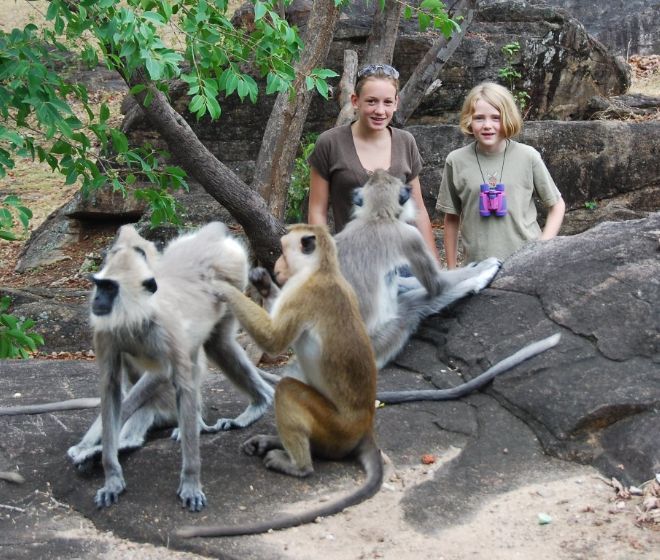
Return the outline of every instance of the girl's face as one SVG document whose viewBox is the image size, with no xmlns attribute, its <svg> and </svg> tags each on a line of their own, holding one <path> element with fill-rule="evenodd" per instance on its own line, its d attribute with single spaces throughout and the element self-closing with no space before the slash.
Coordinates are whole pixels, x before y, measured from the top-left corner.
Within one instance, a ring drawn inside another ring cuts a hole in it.
<svg viewBox="0 0 660 560">
<path fill-rule="evenodd" d="M 363 84 L 359 95 L 353 94 L 351 99 L 353 107 L 357 109 L 359 123 L 373 131 L 385 129 L 390 122 L 398 103 L 398 98 L 395 85 L 390 80 L 386 79 L 374 78 L 376 79 L 367 79 Z"/>
<path fill-rule="evenodd" d="M 500 111 L 482 99 L 479 99 L 474 106 L 470 127 L 475 138 L 480 148 L 485 152 L 497 152 L 502 149 L 506 140 L 503 135 L 501 128 Z"/>
</svg>

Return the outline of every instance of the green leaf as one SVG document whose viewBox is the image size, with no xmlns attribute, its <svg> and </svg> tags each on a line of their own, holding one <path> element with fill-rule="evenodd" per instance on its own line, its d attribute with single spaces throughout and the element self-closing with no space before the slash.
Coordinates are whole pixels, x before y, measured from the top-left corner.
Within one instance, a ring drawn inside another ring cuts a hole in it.
<svg viewBox="0 0 660 560">
<path fill-rule="evenodd" d="M 117 129 L 112 129 L 111 132 L 112 141 L 114 150 L 119 153 L 122 153 L 127 151 L 129 147 L 128 140 L 124 133 Z"/>
</svg>

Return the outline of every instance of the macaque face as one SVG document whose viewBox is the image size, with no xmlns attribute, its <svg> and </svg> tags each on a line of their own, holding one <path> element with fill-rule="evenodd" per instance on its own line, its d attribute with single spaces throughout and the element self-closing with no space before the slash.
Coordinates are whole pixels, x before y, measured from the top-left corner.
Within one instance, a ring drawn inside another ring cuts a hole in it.
<svg viewBox="0 0 660 560">
<path fill-rule="evenodd" d="M 316 265 L 317 260 L 316 247 L 316 236 L 307 232 L 295 231 L 284 235 L 281 240 L 282 254 L 275 263 L 274 270 L 276 283 L 281 286 L 290 278 L 305 268 Z"/>
</svg>

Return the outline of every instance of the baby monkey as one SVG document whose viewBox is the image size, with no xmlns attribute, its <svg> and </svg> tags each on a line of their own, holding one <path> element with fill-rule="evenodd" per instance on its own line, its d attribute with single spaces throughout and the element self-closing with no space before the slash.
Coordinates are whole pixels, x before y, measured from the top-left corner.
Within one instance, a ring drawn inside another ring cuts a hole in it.
<svg viewBox="0 0 660 560">
<path fill-rule="evenodd" d="M 331 515 L 371 497 L 381 488 L 383 476 L 382 458 L 373 435 L 377 373 L 375 359 L 354 292 L 339 271 L 335 243 L 325 226 L 293 225 L 281 241 L 283 253 L 274 268 L 289 279 L 273 304 L 271 315 L 228 283 L 215 282 L 221 299 L 225 300 L 241 324 L 264 351 L 277 355 L 292 346 L 298 358 L 300 368 L 295 377 L 282 378 L 275 390 L 275 412 L 278 436 L 260 435 L 251 438 L 242 445 L 246 454 L 263 456 L 267 468 L 292 476 L 305 477 L 313 472 L 312 455 L 332 460 L 355 456 L 366 471 L 366 482 L 349 496 L 297 515 L 286 515 L 269 521 L 240 526 L 185 527 L 175 533 L 182 537 L 254 534 L 309 523 L 318 517 Z"/>
</svg>

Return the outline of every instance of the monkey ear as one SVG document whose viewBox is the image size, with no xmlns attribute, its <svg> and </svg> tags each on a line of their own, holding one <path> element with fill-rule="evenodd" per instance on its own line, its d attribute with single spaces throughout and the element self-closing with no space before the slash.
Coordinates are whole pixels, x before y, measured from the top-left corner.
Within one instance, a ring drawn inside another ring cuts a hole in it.
<svg viewBox="0 0 660 560">
<path fill-rule="evenodd" d="M 402 206 L 410 199 L 412 190 L 412 186 L 407 184 L 403 186 L 402 186 L 400 190 L 399 197 L 399 204 Z"/>
<path fill-rule="evenodd" d="M 362 191 L 362 187 L 357 187 L 359 188 L 355 188 L 352 192 L 352 202 L 354 206 L 362 207 L 364 201 Z"/>
<path fill-rule="evenodd" d="M 156 281 L 153 277 L 143 281 L 142 284 L 145 289 L 153 294 L 157 291 L 157 285 Z"/>
<path fill-rule="evenodd" d="M 316 247 L 316 235 L 306 235 L 301 238 L 302 253 L 307 255 L 313 253 Z"/>
</svg>

